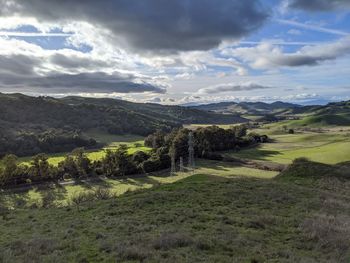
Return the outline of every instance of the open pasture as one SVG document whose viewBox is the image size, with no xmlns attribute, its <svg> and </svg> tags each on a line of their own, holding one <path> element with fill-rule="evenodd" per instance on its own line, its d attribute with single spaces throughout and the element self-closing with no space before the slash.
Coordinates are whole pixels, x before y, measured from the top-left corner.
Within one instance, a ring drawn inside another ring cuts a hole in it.
<svg viewBox="0 0 350 263">
<path fill-rule="evenodd" d="M 8 207 L 24 206 L 26 207 L 37 206 L 41 207 L 43 198 L 49 194 L 53 197 L 53 203 L 57 206 L 63 206 L 67 205 L 72 197 L 82 192 L 88 192 L 100 188 L 107 189 L 113 194 L 119 196 L 129 191 L 134 191 L 140 189 L 152 188 L 152 187 L 163 184 L 170 184 L 191 176 L 195 174 L 208 175 L 213 175 L 226 178 L 245 177 L 249 177 L 269 179 L 276 176 L 278 172 L 267 171 L 244 167 L 236 166 L 231 163 L 203 160 L 197 160 L 197 170 L 193 173 L 178 173 L 174 176 L 169 176 L 169 171 L 164 171 L 160 173 L 147 175 L 113 179 L 103 178 L 98 178 L 91 180 L 85 180 L 81 182 L 67 182 L 60 184 L 54 184 L 38 186 L 11 191 L 4 192 L 2 196 L 2 201 Z"/>
<path fill-rule="evenodd" d="M 100 160 L 105 156 L 106 150 L 110 149 L 111 150 L 116 149 L 119 145 L 123 144 L 128 146 L 128 153 L 132 154 L 138 151 L 148 152 L 152 149 L 144 146 L 144 137 L 140 136 L 130 135 L 115 135 L 93 132 L 89 132 L 91 133 L 87 133 L 88 136 L 93 138 L 105 146 L 103 148 L 94 150 L 88 150 L 86 151 L 88 158 L 92 161 Z M 48 158 L 49 163 L 56 166 L 59 162 L 63 161 L 65 157 L 68 153 L 59 153 L 55 154 L 48 154 L 49 160 Z M 18 159 L 21 163 L 29 165 L 32 157 L 25 157 Z"/>
<path fill-rule="evenodd" d="M 274 141 L 270 143 L 261 144 L 257 147 L 243 150 L 237 153 L 231 152 L 226 153 L 227 155 L 241 158 L 258 160 L 269 161 L 286 164 L 291 163 L 295 158 L 305 157 L 318 162 L 329 164 L 334 164 L 342 162 L 350 161 L 350 135 L 344 132 L 330 132 L 326 133 L 300 133 L 294 134 L 272 135 L 269 137 Z"/>
</svg>

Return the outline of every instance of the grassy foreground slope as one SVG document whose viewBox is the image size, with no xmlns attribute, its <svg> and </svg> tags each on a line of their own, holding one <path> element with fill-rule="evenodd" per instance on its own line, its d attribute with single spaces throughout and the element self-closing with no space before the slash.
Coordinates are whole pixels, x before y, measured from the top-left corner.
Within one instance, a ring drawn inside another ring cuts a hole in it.
<svg viewBox="0 0 350 263">
<path fill-rule="evenodd" d="M 21 189 L 16 189 L 12 191 L 5 191 L 0 199 L 2 205 L 9 208 L 17 208 L 42 207 L 45 199 L 50 198 L 51 205 L 60 206 L 66 206 L 70 203 L 72 198 L 82 193 L 87 194 L 98 189 L 105 189 L 114 195 L 119 196 L 129 191 L 134 191 L 140 189 L 150 188 L 164 184 L 174 183 L 190 176 L 190 173 L 179 173 L 175 176 L 169 176 L 169 171 L 164 171 L 159 174 L 135 177 L 121 178 L 117 179 L 99 178 L 74 183 L 56 184 L 46 184 L 29 187 L 25 187 Z M 197 173 L 208 175 L 213 175 L 230 178 L 239 177 L 272 178 L 276 176 L 278 172 L 260 170 L 251 168 L 236 166 L 231 163 L 220 162 L 212 161 L 197 161 Z"/>
<path fill-rule="evenodd" d="M 242 178 L 231 179 L 214 176 L 198 174 L 175 183 L 124 195 L 117 199 L 93 202 L 82 205 L 79 210 L 73 207 L 41 209 L 26 209 L 13 211 L 4 219 L 0 218 L 0 262 L 170 262 L 349 262 L 350 258 L 350 204 L 350 197 L 341 191 L 336 192 L 325 189 L 301 186 L 281 180 Z M 350 186 L 342 183 L 342 189 Z"/>
</svg>

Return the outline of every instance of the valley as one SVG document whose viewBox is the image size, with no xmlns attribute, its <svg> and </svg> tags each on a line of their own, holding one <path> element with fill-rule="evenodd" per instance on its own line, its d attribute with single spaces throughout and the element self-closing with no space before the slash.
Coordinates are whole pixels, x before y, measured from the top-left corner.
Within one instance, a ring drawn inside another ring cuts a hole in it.
<svg viewBox="0 0 350 263">
<path fill-rule="evenodd" d="M 217 261 L 229 263 L 234 255 L 238 262 L 264 262 L 267 258 L 272 262 L 293 262 L 302 260 L 335 259 L 339 262 L 346 262 L 350 258 L 348 242 L 350 234 L 347 224 L 350 212 L 348 192 L 350 188 L 350 127 L 342 123 L 310 122 L 313 116 L 310 112 L 293 114 L 296 120 L 260 121 L 255 115 L 248 124 L 230 123 L 218 124 L 214 128 L 211 123 L 184 124 L 185 128 L 174 130 L 170 133 L 153 133 L 153 137 L 127 134 L 121 135 L 104 132 L 98 129 L 84 131 L 83 136 L 94 139 L 99 148 L 84 150 L 84 154 L 94 167 L 100 162 L 106 162 L 107 152 L 118 152 L 125 144 L 126 154 L 132 158 L 141 152 L 152 157 L 157 150 L 164 147 L 162 140 L 175 140 L 179 154 L 186 154 L 187 135 L 190 130 L 200 139 L 201 133 L 211 140 L 210 146 L 221 148 L 218 138 L 209 136 L 207 132 L 215 134 L 240 134 L 242 146 L 227 150 L 215 150 L 195 159 L 195 171 L 182 171 L 177 160 L 175 174 L 170 174 L 170 166 L 149 172 L 139 172 L 135 174 L 110 176 L 93 174 L 75 178 L 22 185 L 1 190 L 0 199 L 1 261 L 6 262 L 20 262 L 25 258 L 35 261 L 39 259 L 49 262 L 64 261 L 110 262 L 114 259 L 127 262 L 181 261 L 186 260 L 208 262 Z M 71 153 L 47 153 L 47 163 L 53 167 L 61 167 Z M 34 155 L 18 158 L 18 165 L 32 166 Z M 251 143 L 257 135 L 268 135 L 268 143 Z M 56 229 L 49 228 L 56 218 L 61 218 Z M 67 233 L 74 235 L 73 239 L 67 237 Z M 54 238 L 49 238 L 46 233 L 51 233 Z M 327 235 L 323 231 L 324 227 L 328 229 Z"/>
</svg>

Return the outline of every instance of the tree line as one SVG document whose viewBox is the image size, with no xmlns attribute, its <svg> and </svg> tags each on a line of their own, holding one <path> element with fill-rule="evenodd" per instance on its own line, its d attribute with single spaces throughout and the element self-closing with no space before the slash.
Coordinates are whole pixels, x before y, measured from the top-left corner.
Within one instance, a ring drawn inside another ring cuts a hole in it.
<svg viewBox="0 0 350 263">
<path fill-rule="evenodd" d="M 101 160 L 91 161 L 87 156 L 84 148 L 77 148 L 65 157 L 65 159 L 56 166 L 50 164 L 47 155 L 43 154 L 39 154 L 33 157 L 29 165 L 19 164 L 18 157 L 12 154 L 6 156 L 2 159 L 0 167 L 0 184 L 2 187 L 51 181 L 59 181 L 67 179 L 73 179 L 77 180 L 94 176 L 118 177 L 136 174 L 153 172 L 169 168 L 171 164 L 171 155 L 178 161 L 181 156 L 185 161 L 188 156 L 188 143 L 189 133 L 193 132 L 195 156 L 199 158 L 220 159 L 221 155 L 216 152 L 228 150 L 237 150 L 259 142 L 266 142 L 269 137 L 251 133 L 247 135 L 247 128 L 244 124 L 227 129 L 223 129 L 216 126 L 206 127 L 200 128 L 193 131 L 184 128 L 174 129 L 169 133 L 158 131 L 148 136 L 145 140 L 145 145 L 153 149 L 148 153 L 139 151 L 129 155 L 127 145 L 121 145 L 115 150 L 106 150 L 105 156 Z"/>
<path fill-rule="evenodd" d="M 217 126 L 202 127 L 192 131 L 185 128 L 175 129 L 170 133 L 166 133 L 159 131 L 148 136 L 145 140 L 145 145 L 154 149 L 163 149 L 163 151 L 174 154 L 177 161 L 180 157 L 187 158 L 188 154 L 188 143 L 189 133 L 192 132 L 194 139 L 194 144 L 195 156 L 199 158 L 218 158 L 217 152 L 231 150 L 240 150 L 240 149 L 260 142 L 263 143 L 268 141 L 268 137 L 265 135 L 261 135 L 254 133 L 247 133 L 248 129 L 248 125 L 241 125 L 233 126 L 228 129 L 224 129 Z"/>
<path fill-rule="evenodd" d="M 97 142 L 93 139 L 84 137 L 80 131 L 76 130 L 69 131 L 57 129 L 51 129 L 41 133 L 24 132 L 14 135 L 8 132 L 0 131 L 0 157 L 5 155 L 9 153 L 12 153 L 18 156 L 26 156 L 35 155 L 43 152 L 48 153 L 65 152 L 70 151 L 76 148 L 82 147 L 89 148 L 97 147 Z"/>
</svg>

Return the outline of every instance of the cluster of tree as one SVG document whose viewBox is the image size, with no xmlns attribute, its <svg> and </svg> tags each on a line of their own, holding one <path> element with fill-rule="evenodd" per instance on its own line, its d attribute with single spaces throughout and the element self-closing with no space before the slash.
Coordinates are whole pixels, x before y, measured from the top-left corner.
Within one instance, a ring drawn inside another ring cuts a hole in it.
<svg viewBox="0 0 350 263">
<path fill-rule="evenodd" d="M 0 156 L 3 156 L 7 154 L 15 154 L 18 156 L 26 156 L 38 154 L 43 152 L 47 153 L 64 152 L 70 151 L 74 149 L 80 147 L 91 148 L 97 146 L 97 142 L 93 139 L 89 138 L 85 138 L 79 131 L 70 131 L 58 129 L 51 129 L 45 132 L 36 134 L 37 133 L 32 133 L 24 132 L 17 135 L 14 135 L 8 132 L 0 131 Z"/>
<path fill-rule="evenodd" d="M 202 128 L 193 131 L 184 128 L 176 129 L 169 133 L 158 131 L 148 136 L 145 140 L 145 145 L 153 148 L 150 153 L 139 151 L 129 155 L 127 146 L 121 145 L 115 150 L 107 150 L 105 156 L 100 160 L 92 162 L 86 155 L 84 148 L 77 148 L 71 153 L 67 155 L 65 159 L 56 166 L 50 164 L 46 155 L 42 154 L 36 155 L 32 160 L 29 165 L 18 164 L 18 158 L 14 155 L 6 155 L 2 160 L 0 164 L 0 185 L 7 186 L 56 180 L 73 179 L 80 179 L 92 176 L 101 175 L 109 177 L 115 177 L 143 173 L 147 173 L 169 168 L 171 164 L 171 155 L 178 161 L 182 156 L 185 160 L 189 154 L 189 133 L 193 133 L 194 151 L 196 157 L 212 159 L 219 159 L 222 157 L 215 152 L 242 148 L 253 144 L 267 141 L 269 137 L 260 135 L 253 133 L 247 134 L 247 128 L 245 125 L 234 126 L 229 129 L 224 129 L 214 126 Z"/>
<path fill-rule="evenodd" d="M 176 160 L 181 157 L 186 158 L 188 155 L 188 147 L 189 133 L 193 132 L 195 157 L 214 159 L 220 158 L 215 152 L 229 150 L 236 150 L 257 143 L 263 143 L 268 141 L 268 137 L 265 135 L 261 136 L 254 133 L 247 134 L 247 125 L 237 125 L 228 129 L 224 129 L 217 126 L 202 127 L 193 131 L 183 128 L 179 129 L 175 129 L 169 134 L 158 131 L 155 133 L 148 136 L 145 140 L 145 145 L 154 149 L 163 149 L 163 151 L 167 151 L 169 155 L 174 154 Z"/>
<path fill-rule="evenodd" d="M 168 155 L 160 150 L 155 150 L 150 154 L 140 151 L 136 152 L 132 155 L 128 154 L 127 146 L 121 145 L 115 151 L 107 150 L 105 156 L 100 160 L 92 162 L 87 156 L 84 148 L 78 148 L 74 150 L 69 154 L 56 166 L 49 164 L 48 157 L 44 154 L 39 154 L 33 157 L 29 165 L 19 163 L 18 157 L 12 154 L 5 156 L 0 163 L 0 186 L 12 186 L 49 181 L 59 181 L 67 179 L 80 179 L 87 178 L 92 176 L 101 175 L 109 177 L 116 177 L 141 173 L 147 173 L 164 169 L 170 166 L 170 159 Z"/>
</svg>

